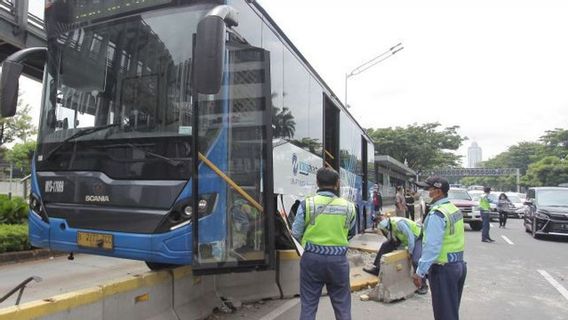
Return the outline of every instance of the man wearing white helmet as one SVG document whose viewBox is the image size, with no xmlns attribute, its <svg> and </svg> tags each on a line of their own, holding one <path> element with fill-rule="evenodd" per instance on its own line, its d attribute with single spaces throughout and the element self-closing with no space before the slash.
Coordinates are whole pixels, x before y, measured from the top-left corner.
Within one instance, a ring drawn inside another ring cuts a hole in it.
<svg viewBox="0 0 568 320">
<path fill-rule="evenodd" d="M 378 226 L 379 229 L 387 239 L 381 246 L 373 263 L 373 267 L 367 268 L 363 268 L 364 271 L 375 275 L 379 275 L 380 269 L 380 262 L 381 258 L 384 254 L 389 253 L 399 248 L 407 249 L 411 256 L 414 268 L 416 269 L 419 258 L 420 259 L 422 248 L 422 238 L 421 225 L 412 220 L 402 217 L 388 217 L 384 215 L 380 217 L 381 220 Z M 426 294 L 428 290 L 428 287 L 424 281 L 422 286 L 415 292 L 419 294 Z"/>
</svg>

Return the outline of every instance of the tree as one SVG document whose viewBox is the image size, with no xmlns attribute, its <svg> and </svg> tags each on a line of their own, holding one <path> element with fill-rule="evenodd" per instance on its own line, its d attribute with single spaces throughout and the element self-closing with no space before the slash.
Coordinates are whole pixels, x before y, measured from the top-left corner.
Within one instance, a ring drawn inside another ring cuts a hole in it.
<svg viewBox="0 0 568 320">
<path fill-rule="evenodd" d="M 535 186 L 556 186 L 560 184 L 568 182 L 568 161 L 559 158 L 555 156 L 550 156 L 544 158 L 541 160 L 530 165 L 524 178 L 523 181 L 526 185 Z"/>
<path fill-rule="evenodd" d="M 553 154 L 562 159 L 566 159 L 568 155 L 568 130 L 557 128 L 553 130 L 547 130 L 544 135 L 540 137 L 539 141 L 543 143 L 549 154 Z"/>
<path fill-rule="evenodd" d="M 277 137 L 287 138 L 292 139 L 295 133 L 295 127 L 296 123 L 295 122 L 294 117 L 291 112 L 286 106 L 281 109 L 273 106 L 273 114 L 272 118 L 273 130 L 273 136 Z"/>
<path fill-rule="evenodd" d="M 37 133 L 36 127 L 32 123 L 32 117 L 30 116 L 31 106 L 28 104 L 23 104 L 22 99 L 18 99 L 18 104 L 17 111 L 14 117 L 8 118 L 0 118 L 0 145 L 13 142 L 18 139 L 24 142 Z"/>
<path fill-rule="evenodd" d="M 462 157 L 449 151 L 456 151 L 467 138 L 458 134 L 459 126 L 453 126 L 441 129 L 441 123 L 428 123 L 420 125 L 415 123 L 406 127 L 367 129 L 367 132 L 374 142 L 376 152 L 380 154 L 388 155 L 402 162 L 406 159 L 409 166 L 415 170 L 422 171 L 443 167 L 458 167 Z"/>
<path fill-rule="evenodd" d="M 9 162 L 13 163 L 15 167 L 20 169 L 26 175 L 31 173 L 31 162 L 34 152 L 36 148 L 36 141 L 28 141 L 23 143 L 15 144 L 11 150 L 6 150 L 6 158 Z"/>
</svg>

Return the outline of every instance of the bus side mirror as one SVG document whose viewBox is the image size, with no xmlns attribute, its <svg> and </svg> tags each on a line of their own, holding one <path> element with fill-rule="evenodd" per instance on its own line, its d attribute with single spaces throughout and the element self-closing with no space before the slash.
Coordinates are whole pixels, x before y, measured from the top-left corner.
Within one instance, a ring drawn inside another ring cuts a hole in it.
<svg viewBox="0 0 568 320">
<path fill-rule="evenodd" d="M 223 72 L 223 63 L 225 47 L 225 33 L 226 29 L 225 22 L 218 16 L 212 15 L 204 18 L 199 22 L 197 29 L 193 66 L 194 70 L 193 79 L 197 92 L 203 94 L 216 94 L 220 90 Z"/>
<path fill-rule="evenodd" d="M 0 78 L 0 115 L 3 117 L 11 117 L 15 115 L 17 107 L 19 84 L 19 78 L 23 71 L 24 66 L 23 63 L 28 59 L 38 58 L 45 63 L 47 52 L 47 47 L 31 47 L 16 52 L 6 58 L 2 64 L 2 72 Z"/>
<path fill-rule="evenodd" d="M 17 105 L 19 86 L 19 78 L 23 70 L 23 64 L 12 61 L 5 61 L 2 65 L 2 72 L 0 78 L 0 112 L 2 117 L 10 117 L 15 116 Z"/>
</svg>

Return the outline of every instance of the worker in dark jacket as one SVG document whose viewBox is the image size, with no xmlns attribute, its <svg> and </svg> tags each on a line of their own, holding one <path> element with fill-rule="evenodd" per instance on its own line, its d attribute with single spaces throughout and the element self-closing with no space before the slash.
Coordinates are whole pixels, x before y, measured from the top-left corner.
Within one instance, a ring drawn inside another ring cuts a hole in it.
<svg viewBox="0 0 568 320">
<path fill-rule="evenodd" d="M 326 286 L 334 311 L 336 319 L 346 320 L 351 318 L 351 299 L 349 269 L 349 264 L 346 256 L 349 238 L 354 235 L 356 213 L 354 204 L 344 199 L 338 197 L 339 185 L 339 174 L 331 168 L 325 167 L 319 169 L 316 176 L 318 188 L 317 195 L 306 198 L 299 207 L 293 224 L 292 234 L 305 247 L 300 263 L 300 276 L 301 320 L 310 320 L 315 318 L 323 286 Z"/>
</svg>

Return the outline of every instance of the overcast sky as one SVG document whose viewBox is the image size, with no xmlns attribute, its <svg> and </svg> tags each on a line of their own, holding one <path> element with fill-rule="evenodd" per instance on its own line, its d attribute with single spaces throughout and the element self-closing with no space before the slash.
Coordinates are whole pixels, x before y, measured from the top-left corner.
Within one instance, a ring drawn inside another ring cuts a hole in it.
<svg viewBox="0 0 568 320">
<path fill-rule="evenodd" d="M 477 0 L 473 1 L 408 1 L 358 0 L 342 1 L 258 0 L 341 99 L 344 99 L 345 73 L 402 41 L 404 49 L 392 57 L 359 75 L 348 79 L 348 102 L 351 111 L 364 127 L 376 128 L 402 126 L 414 123 L 439 122 L 444 126 L 459 125 L 461 134 L 470 138 L 458 152 L 464 156 L 472 141 L 476 141 L 483 150 L 483 161 L 505 150 L 510 146 L 522 141 L 535 141 L 548 129 L 557 127 L 568 128 L 568 8 L 560 1 L 496 1 Z"/>
<path fill-rule="evenodd" d="M 378 128 L 404 126 L 414 123 L 439 122 L 444 126 L 460 125 L 460 135 L 469 137 L 458 153 L 465 156 L 472 141 L 476 141 L 483 150 L 483 161 L 522 141 L 535 141 L 548 129 L 568 127 L 568 5 L 561 1 L 543 0 L 410 1 L 358 0 L 343 1 L 329 0 L 258 0 L 324 79 L 340 99 L 344 99 L 345 74 L 401 41 L 404 49 L 392 57 L 349 80 L 348 95 L 350 110 L 364 127 Z M 43 0 L 30 0 L 30 11 L 36 13 L 42 10 Z M 30 94 L 34 98 L 39 102 L 38 94 Z"/>
</svg>

